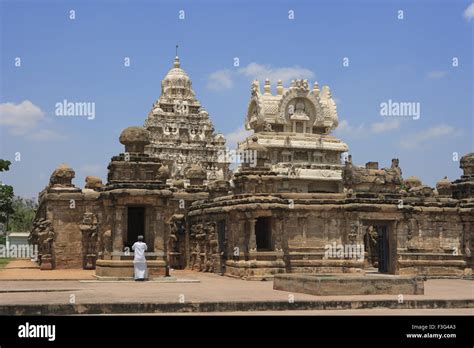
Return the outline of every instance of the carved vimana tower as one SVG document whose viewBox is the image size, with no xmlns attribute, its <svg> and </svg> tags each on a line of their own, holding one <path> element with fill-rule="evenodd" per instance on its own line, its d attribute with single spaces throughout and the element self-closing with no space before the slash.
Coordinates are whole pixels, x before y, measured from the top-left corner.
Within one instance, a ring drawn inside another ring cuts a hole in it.
<svg viewBox="0 0 474 348">
<path fill-rule="evenodd" d="M 329 133 L 338 126 L 338 117 L 335 103 L 328 86 L 324 86 L 320 92 L 317 81 L 311 88 L 307 80 L 294 80 L 288 88 L 284 88 L 281 81 L 277 82 L 276 95 L 272 94 L 270 82 L 267 78 L 262 94 L 258 81 L 253 82 L 251 88 L 251 96 L 247 112 L 245 125 L 247 130 L 253 130 L 254 134 L 239 144 L 239 149 L 244 150 L 251 144 L 252 138 L 257 137 L 258 143 L 268 149 L 268 159 L 271 169 L 281 180 L 279 191 L 284 192 L 332 193 L 343 192 L 343 187 L 341 154 L 348 151 L 348 145 Z"/>
<path fill-rule="evenodd" d="M 223 135 L 214 133 L 214 127 L 207 112 L 198 101 L 192 88 L 192 82 L 188 75 L 181 67 L 180 59 L 176 55 L 174 65 L 168 72 L 161 83 L 161 95 L 155 102 L 143 126 L 150 132 L 150 143 L 145 150 L 150 156 L 160 158 L 168 166 L 171 179 L 178 179 L 186 178 L 186 172 L 193 166 L 199 165 L 206 173 L 208 181 L 226 179 L 228 175 L 228 163 L 219 162 L 219 153 L 225 150 L 225 139 Z"/>
</svg>

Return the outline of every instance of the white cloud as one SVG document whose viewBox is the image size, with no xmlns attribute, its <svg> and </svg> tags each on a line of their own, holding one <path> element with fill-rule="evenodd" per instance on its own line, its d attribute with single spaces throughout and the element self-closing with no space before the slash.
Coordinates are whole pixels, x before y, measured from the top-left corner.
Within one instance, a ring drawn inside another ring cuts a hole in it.
<svg viewBox="0 0 474 348">
<path fill-rule="evenodd" d="M 430 71 L 429 73 L 428 71 L 427 77 L 430 79 L 439 79 L 445 77 L 447 75 L 447 71 Z"/>
<path fill-rule="evenodd" d="M 41 108 L 28 100 L 25 100 L 19 104 L 11 103 L 0 103 L 0 125 L 7 127 L 10 134 L 16 136 L 22 136 L 28 139 L 36 141 L 62 140 L 67 138 L 67 137 L 55 131 L 47 129 L 38 129 L 39 124 L 43 122 L 49 123 L 53 121 L 45 117 L 45 112 L 41 110 Z"/>
<path fill-rule="evenodd" d="M 25 100 L 19 104 L 9 103 L 0 103 L 0 125 L 6 125 L 9 129 L 9 133 L 13 135 L 23 135 L 32 129 L 35 128 L 38 122 L 44 119 L 45 113 L 37 106 L 28 100 Z"/>
<path fill-rule="evenodd" d="M 335 133 L 342 136 L 355 137 L 359 137 L 365 134 L 367 134 L 367 132 L 366 128 L 364 124 L 361 124 L 357 126 L 350 125 L 348 121 L 346 120 L 342 120 L 339 124 L 335 131 Z"/>
<path fill-rule="evenodd" d="M 314 74 L 311 70 L 297 66 L 289 67 L 273 67 L 270 65 L 264 65 L 253 62 L 241 68 L 236 72 L 226 69 L 216 71 L 210 74 L 208 78 L 207 88 L 214 90 L 231 89 L 234 84 L 233 80 L 237 74 L 245 76 L 252 79 L 256 79 L 263 82 L 267 78 L 275 84 L 280 79 L 284 85 L 288 85 L 291 80 L 296 79 L 309 79 L 314 78 Z"/>
<path fill-rule="evenodd" d="M 462 132 L 462 131 L 452 126 L 450 126 L 443 124 L 441 124 L 408 136 L 401 139 L 400 144 L 402 148 L 408 149 L 412 149 L 417 147 L 428 141 L 430 141 L 442 138 L 459 136 Z"/>
<path fill-rule="evenodd" d="M 41 129 L 30 133 L 29 138 L 36 141 L 42 141 L 59 140 L 63 140 L 67 138 L 67 137 L 52 130 L 45 129 Z"/>
<path fill-rule="evenodd" d="M 314 77 L 314 74 L 311 70 L 297 66 L 289 67 L 281 67 L 277 68 L 270 65 L 264 65 L 253 62 L 244 67 L 239 69 L 239 73 L 251 78 L 264 81 L 267 77 L 271 81 L 275 82 L 280 79 L 284 85 L 288 84 L 291 80 L 296 79 L 310 79 Z"/>
<path fill-rule="evenodd" d="M 468 20 L 469 22 L 473 17 L 474 19 L 474 3 L 471 3 L 465 10 L 463 14 L 464 18 Z"/>
<path fill-rule="evenodd" d="M 371 134 L 377 134 L 393 130 L 399 129 L 401 125 L 400 121 L 396 119 L 391 119 L 393 120 L 372 123 L 367 127 L 363 124 L 355 125 L 351 124 L 346 120 L 340 121 L 338 126 L 334 132 L 340 136 L 343 136 L 355 138 L 359 138 Z"/>
<path fill-rule="evenodd" d="M 381 122 L 372 123 L 371 125 L 371 129 L 373 133 L 380 133 L 392 130 L 395 130 L 400 128 L 400 121 L 396 119 L 392 119 L 392 120 Z"/>
<path fill-rule="evenodd" d="M 210 74 L 208 79 L 207 88 L 214 90 L 230 89 L 233 85 L 232 75 L 231 71 L 230 71 L 226 69 L 224 70 L 219 70 L 214 72 Z"/>
<path fill-rule="evenodd" d="M 225 135 L 226 141 L 226 145 L 231 149 L 236 149 L 237 145 L 237 143 L 242 141 L 244 140 L 254 132 L 246 130 L 243 126 L 240 126 L 240 127 L 232 132 Z"/>
</svg>

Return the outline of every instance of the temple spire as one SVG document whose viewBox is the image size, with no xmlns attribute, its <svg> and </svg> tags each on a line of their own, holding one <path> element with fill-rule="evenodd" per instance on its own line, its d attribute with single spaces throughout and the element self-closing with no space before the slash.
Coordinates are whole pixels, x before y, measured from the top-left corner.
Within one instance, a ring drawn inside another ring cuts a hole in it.
<svg viewBox="0 0 474 348">
<path fill-rule="evenodd" d="M 178 45 L 176 45 L 176 47 L 175 54 L 176 52 L 174 63 L 174 67 L 176 68 L 180 68 L 180 62 L 178 54 Z"/>
</svg>

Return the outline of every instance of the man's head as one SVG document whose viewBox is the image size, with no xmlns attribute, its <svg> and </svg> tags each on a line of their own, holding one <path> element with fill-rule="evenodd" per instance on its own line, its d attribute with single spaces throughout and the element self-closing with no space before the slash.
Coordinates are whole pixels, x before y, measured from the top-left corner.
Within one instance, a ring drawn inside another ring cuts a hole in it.
<svg viewBox="0 0 474 348">
<path fill-rule="evenodd" d="M 144 238 L 142 235 L 139 235 L 137 238 L 137 239 L 139 242 L 143 242 Z"/>
</svg>

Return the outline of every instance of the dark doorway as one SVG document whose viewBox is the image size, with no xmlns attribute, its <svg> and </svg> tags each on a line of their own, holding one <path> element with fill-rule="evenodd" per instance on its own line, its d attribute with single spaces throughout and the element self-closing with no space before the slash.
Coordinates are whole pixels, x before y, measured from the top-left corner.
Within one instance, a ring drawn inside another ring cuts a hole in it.
<svg viewBox="0 0 474 348">
<path fill-rule="evenodd" d="M 389 250 L 388 235 L 386 226 L 375 226 L 377 234 L 378 264 L 378 271 L 381 273 L 388 273 Z"/>
<path fill-rule="evenodd" d="M 272 251 L 271 238 L 271 219 L 268 217 L 261 217 L 257 219 L 255 225 L 256 241 L 257 247 L 257 251 Z"/>
<path fill-rule="evenodd" d="M 137 240 L 137 236 L 141 235 L 145 237 L 145 207 L 128 207 L 128 221 L 127 236 L 127 240 L 125 246 L 131 247 Z M 146 242 L 146 240 L 143 241 Z"/>
<path fill-rule="evenodd" d="M 378 239 L 377 232 L 376 228 L 371 225 L 366 227 L 366 232 L 364 236 L 364 251 L 367 252 L 367 268 L 376 268 L 378 272 L 378 247 L 377 243 Z"/>
</svg>

